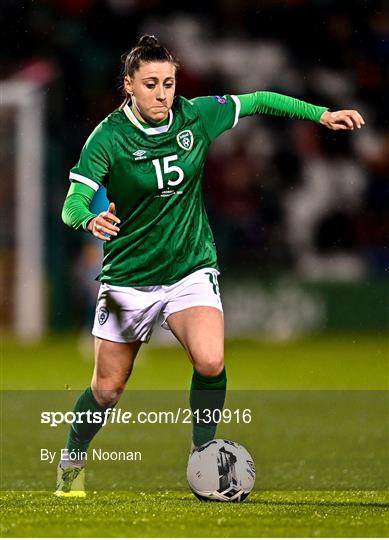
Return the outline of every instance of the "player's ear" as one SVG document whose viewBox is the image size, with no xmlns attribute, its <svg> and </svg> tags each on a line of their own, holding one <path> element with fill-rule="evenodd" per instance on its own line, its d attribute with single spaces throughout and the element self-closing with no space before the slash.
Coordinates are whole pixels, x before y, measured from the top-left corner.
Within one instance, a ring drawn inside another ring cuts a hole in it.
<svg viewBox="0 0 389 540">
<path fill-rule="evenodd" d="M 124 78 L 124 88 L 127 94 L 132 94 L 133 88 L 132 81 L 131 79 L 127 74 Z"/>
</svg>

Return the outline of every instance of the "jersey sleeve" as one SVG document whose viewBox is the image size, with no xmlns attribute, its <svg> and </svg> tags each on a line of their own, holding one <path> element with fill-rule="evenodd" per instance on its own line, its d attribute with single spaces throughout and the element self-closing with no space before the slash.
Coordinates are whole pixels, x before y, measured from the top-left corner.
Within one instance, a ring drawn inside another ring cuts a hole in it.
<svg viewBox="0 0 389 540">
<path fill-rule="evenodd" d="M 235 95 L 226 95 L 224 96 L 210 96 L 198 97 L 191 100 L 191 103 L 196 106 L 203 124 L 205 130 L 210 141 L 212 141 L 225 131 L 234 127 L 238 122 L 240 110 L 240 101 Z"/>
<path fill-rule="evenodd" d="M 113 144 L 111 131 L 105 123 L 100 123 L 90 135 L 82 149 L 78 163 L 71 169 L 69 177 L 71 181 L 81 183 L 90 187 L 95 191 L 99 190 L 100 184 L 106 186 L 113 160 Z"/>
<path fill-rule="evenodd" d="M 89 186 L 79 182 L 72 182 L 67 194 L 62 211 L 62 219 L 65 224 L 75 229 L 84 228 L 82 229 L 87 230 L 88 222 L 96 216 L 90 209 L 90 204 L 96 192 Z"/>
<path fill-rule="evenodd" d="M 319 123 L 322 115 L 328 108 L 311 104 L 301 100 L 278 93 L 263 91 L 258 91 L 253 93 L 240 95 L 237 96 L 241 104 L 240 117 L 249 116 L 259 114 L 265 114 L 313 121 Z"/>
</svg>

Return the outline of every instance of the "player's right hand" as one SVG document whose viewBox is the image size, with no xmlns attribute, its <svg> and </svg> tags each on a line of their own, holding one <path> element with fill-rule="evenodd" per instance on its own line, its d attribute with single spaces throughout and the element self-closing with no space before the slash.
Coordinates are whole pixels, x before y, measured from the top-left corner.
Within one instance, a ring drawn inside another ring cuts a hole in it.
<svg viewBox="0 0 389 540">
<path fill-rule="evenodd" d="M 342 110 L 338 111 L 333 111 L 335 112 L 325 111 L 320 118 L 320 123 L 324 125 L 328 128 L 332 130 L 353 130 L 356 126 L 359 130 L 365 123 L 363 118 L 359 112 L 355 110 Z"/>
<path fill-rule="evenodd" d="M 102 212 L 88 223 L 88 230 L 90 230 L 94 236 L 104 241 L 111 241 L 111 236 L 116 236 L 120 230 L 115 224 L 120 224 L 120 220 L 115 214 L 115 204 L 111 202 L 107 211 Z"/>
</svg>

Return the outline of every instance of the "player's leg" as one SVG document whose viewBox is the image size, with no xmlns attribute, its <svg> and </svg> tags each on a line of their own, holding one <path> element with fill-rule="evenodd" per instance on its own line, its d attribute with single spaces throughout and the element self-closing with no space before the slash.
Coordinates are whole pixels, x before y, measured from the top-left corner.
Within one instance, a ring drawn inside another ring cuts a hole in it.
<svg viewBox="0 0 389 540">
<path fill-rule="evenodd" d="M 135 359 L 142 342 L 138 341 L 130 343 L 118 343 L 95 337 L 95 366 L 91 384 L 78 399 L 74 409 L 74 413 L 93 412 L 99 412 L 102 418 L 100 422 L 91 422 L 74 423 L 71 427 L 67 444 L 67 449 L 82 455 L 82 452 L 86 452 L 92 439 L 101 428 L 104 422 L 104 415 L 110 411 L 118 401 L 132 370 Z M 66 465 L 65 459 L 62 465 Z"/>
<path fill-rule="evenodd" d="M 154 288 L 141 290 L 129 287 L 118 287 L 107 284 L 102 284 L 98 294 L 95 318 L 92 333 L 95 337 L 95 366 L 91 386 L 81 395 L 76 404 L 74 412 L 79 413 L 90 411 L 104 416 L 117 402 L 131 373 L 134 361 L 142 342 L 147 342 L 151 334 L 154 322 L 159 312 L 158 300 L 155 296 Z M 81 453 L 86 451 L 92 439 L 102 426 L 103 421 L 91 423 L 90 422 L 74 423 L 71 429 L 67 445 L 68 449 Z M 66 466 L 66 459 L 62 465 Z"/>
<path fill-rule="evenodd" d="M 205 306 L 196 306 L 184 309 L 171 314 L 167 319 L 168 324 L 170 329 L 186 350 L 195 370 L 204 376 L 216 376 L 224 369 L 224 321 L 222 311 L 213 307 Z"/>
<path fill-rule="evenodd" d="M 142 342 L 138 341 L 129 343 L 117 343 L 95 337 L 95 366 L 91 386 L 86 389 L 76 402 L 74 409 L 74 413 L 100 412 L 101 421 L 95 422 L 84 421 L 80 423 L 73 423 L 70 429 L 66 447 L 62 453 L 63 457 L 58 467 L 57 476 L 57 485 L 55 494 L 58 496 L 85 497 L 84 482 L 84 470 L 85 456 L 90 443 L 94 437 L 104 424 L 105 415 L 109 414 L 111 409 L 118 401 L 132 370 L 135 359 Z"/>
<path fill-rule="evenodd" d="M 84 459 L 90 442 L 103 425 L 104 421 L 119 398 L 131 373 L 134 361 L 142 342 L 147 342 L 151 335 L 155 321 L 161 308 L 160 292 L 153 287 L 135 288 L 101 284 L 98 296 L 94 324 L 92 333 L 95 337 L 95 367 L 91 385 L 78 399 L 74 409 L 74 413 L 100 413 L 94 415 L 93 423 L 85 420 L 80 423 L 76 422 L 71 427 L 66 449 L 58 470 L 57 495 L 63 495 L 64 489 L 67 493 L 76 492 L 72 496 L 86 496 L 80 485 L 84 484 L 77 481 L 84 473 Z M 77 495 L 78 491 L 84 495 Z"/>
<path fill-rule="evenodd" d="M 196 448 L 215 437 L 218 416 L 223 407 L 225 398 L 227 380 L 224 364 L 224 323 L 222 311 L 218 308 L 206 306 L 196 306 L 187 308 L 168 315 L 167 322 L 170 329 L 186 350 L 193 365 L 193 373 L 190 394 L 190 402 L 193 413 L 193 443 Z"/>
</svg>

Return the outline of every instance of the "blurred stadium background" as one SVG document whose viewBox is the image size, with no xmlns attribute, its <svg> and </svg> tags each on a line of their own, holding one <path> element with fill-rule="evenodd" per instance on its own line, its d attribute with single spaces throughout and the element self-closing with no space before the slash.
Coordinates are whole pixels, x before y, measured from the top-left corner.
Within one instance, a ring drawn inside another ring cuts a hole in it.
<svg viewBox="0 0 389 540">
<path fill-rule="evenodd" d="M 182 62 L 177 92 L 187 97 L 266 90 L 279 92 L 332 108 L 356 108 L 365 116 L 366 127 L 358 133 L 333 133 L 311 123 L 263 116 L 242 119 L 236 128 L 218 139 L 210 152 L 205 179 L 207 206 L 219 253 L 228 337 L 239 338 L 258 336 L 280 340 L 322 331 L 383 332 L 388 331 L 389 203 L 389 67 L 389 6 L 384 0 L 244 0 L 165 2 L 158 0 L 43 0 L 20 2 L 2 0 L 1 21 L 0 190 L 1 231 L 0 236 L 0 327 L 22 340 L 39 339 L 50 332 L 90 329 L 97 285 L 94 279 L 100 264 L 101 246 L 86 234 L 69 230 L 59 219 L 68 185 L 68 170 L 76 161 L 83 143 L 96 124 L 120 104 L 120 56 L 134 45 L 141 33 L 151 33 L 176 52 Z M 97 194 L 96 208 L 104 209 L 104 193 Z M 167 333 L 157 332 L 156 341 L 167 339 Z"/>
<path fill-rule="evenodd" d="M 252 451 L 258 466 L 258 484 L 249 504 L 220 509 L 205 508 L 186 492 L 185 467 L 189 425 L 162 432 L 170 440 L 155 453 L 155 435 L 147 438 L 152 457 L 144 462 L 150 478 L 160 481 L 159 493 L 140 493 L 133 473 L 107 465 L 104 478 L 113 478 L 108 490 L 124 486 L 124 493 L 94 494 L 85 505 L 54 500 L 50 493 L 4 493 L 5 509 L 0 531 L 3 536 L 128 536 L 262 536 L 388 536 L 387 490 L 388 480 L 387 392 L 389 349 L 389 130 L 389 6 L 385 0 L 221 0 L 210 2 L 146 0 L 1 0 L 0 113 L 0 331 L 3 337 L 0 377 L 3 393 L 2 489 L 42 489 L 52 485 L 52 465 L 41 465 L 34 450 L 45 440 L 57 448 L 65 436 L 54 431 L 43 435 L 36 414 L 52 394 L 57 403 L 74 402 L 72 392 L 89 384 L 93 352 L 90 334 L 102 248 L 89 234 L 70 230 L 61 222 L 61 210 L 68 187 L 68 171 L 77 160 L 83 143 L 96 124 L 120 104 L 120 56 L 134 45 L 142 33 L 153 33 L 182 59 L 177 92 L 187 97 L 266 90 L 283 93 L 334 109 L 358 108 L 367 124 L 359 132 L 335 133 L 308 122 L 261 116 L 242 120 L 213 144 L 205 177 L 205 193 L 222 269 L 221 286 L 226 316 L 229 389 L 263 391 L 251 394 L 258 412 L 249 431 L 234 431 L 222 425 L 222 436 L 235 437 Z M 126 398 L 137 404 L 136 390 L 185 389 L 184 401 L 192 370 L 180 348 L 170 347 L 170 333 L 160 330 L 142 351 Z M 121 442 L 135 444 L 151 432 L 142 428 L 126 438 L 119 429 L 104 430 L 99 441 L 109 449 Z M 98 463 L 87 471 L 91 489 L 98 488 Z M 99 191 L 93 203 L 97 211 L 106 207 L 105 193 Z M 152 473 L 158 469 L 171 476 L 168 483 Z M 161 393 L 145 394 L 149 406 Z M 240 395 L 229 391 L 227 405 Z M 237 403 L 250 403 L 247 392 Z M 348 489 L 340 493 L 313 489 Z"/>
</svg>

